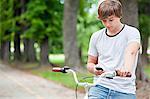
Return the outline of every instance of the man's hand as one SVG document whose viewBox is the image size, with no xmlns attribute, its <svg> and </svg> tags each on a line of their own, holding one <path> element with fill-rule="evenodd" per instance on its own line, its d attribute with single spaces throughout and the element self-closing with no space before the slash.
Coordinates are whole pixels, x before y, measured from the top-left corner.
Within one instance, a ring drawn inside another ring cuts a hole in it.
<svg viewBox="0 0 150 99">
<path fill-rule="evenodd" d="M 116 70 L 117 74 L 117 76 L 126 77 L 131 77 L 132 76 L 131 72 L 123 70 Z"/>
<path fill-rule="evenodd" d="M 94 74 L 97 76 L 102 74 L 103 73 L 105 72 L 102 70 L 97 70 L 95 67 L 94 69 Z"/>
</svg>

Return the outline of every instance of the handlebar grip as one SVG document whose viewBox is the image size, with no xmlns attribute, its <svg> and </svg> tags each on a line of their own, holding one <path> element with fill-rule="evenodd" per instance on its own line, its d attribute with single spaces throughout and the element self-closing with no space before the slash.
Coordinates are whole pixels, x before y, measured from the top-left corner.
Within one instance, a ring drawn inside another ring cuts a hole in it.
<svg viewBox="0 0 150 99">
<path fill-rule="evenodd" d="M 62 72 L 62 68 L 56 67 L 51 70 L 54 72 Z"/>
<path fill-rule="evenodd" d="M 54 72 L 58 72 L 67 73 L 67 70 L 71 69 L 70 68 L 66 66 L 62 68 L 56 67 L 51 70 Z"/>
</svg>

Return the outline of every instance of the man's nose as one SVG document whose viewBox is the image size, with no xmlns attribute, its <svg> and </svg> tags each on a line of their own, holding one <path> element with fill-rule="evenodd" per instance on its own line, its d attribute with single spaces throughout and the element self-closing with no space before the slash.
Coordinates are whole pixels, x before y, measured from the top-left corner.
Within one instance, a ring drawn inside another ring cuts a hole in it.
<svg viewBox="0 0 150 99">
<path fill-rule="evenodd" d="M 108 22 L 106 22 L 105 25 L 106 27 L 110 27 L 110 23 Z"/>
</svg>

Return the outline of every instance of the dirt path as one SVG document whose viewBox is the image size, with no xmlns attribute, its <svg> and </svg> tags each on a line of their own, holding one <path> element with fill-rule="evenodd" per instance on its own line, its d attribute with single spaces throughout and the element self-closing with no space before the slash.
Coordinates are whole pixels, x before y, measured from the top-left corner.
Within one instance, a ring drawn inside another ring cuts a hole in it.
<svg viewBox="0 0 150 99">
<path fill-rule="evenodd" d="M 52 82 L 36 76 L 22 72 L 18 70 L 13 69 L 4 65 L 0 64 L 0 99 L 75 99 L 75 93 L 74 91 L 61 86 L 62 85 L 58 85 Z M 83 99 L 83 94 L 78 94 L 78 99 Z"/>
</svg>

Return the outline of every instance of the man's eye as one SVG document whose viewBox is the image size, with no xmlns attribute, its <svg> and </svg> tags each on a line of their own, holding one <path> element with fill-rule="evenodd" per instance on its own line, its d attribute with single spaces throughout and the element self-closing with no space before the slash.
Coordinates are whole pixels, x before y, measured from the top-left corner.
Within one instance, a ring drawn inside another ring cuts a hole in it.
<svg viewBox="0 0 150 99">
<path fill-rule="evenodd" d="M 113 21 L 113 19 L 108 20 L 111 21 Z"/>
<path fill-rule="evenodd" d="M 104 22 L 106 22 L 106 20 L 101 20 Z"/>
<path fill-rule="evenodd" d="M 107 21 L 105 20 L 101 20 L 105 22 Z"/>
</svg>

